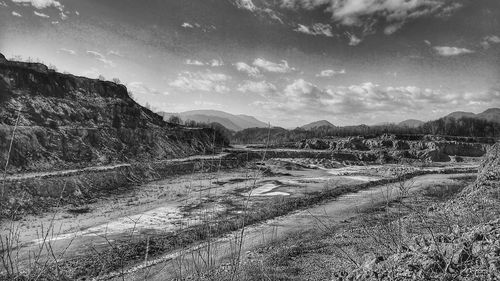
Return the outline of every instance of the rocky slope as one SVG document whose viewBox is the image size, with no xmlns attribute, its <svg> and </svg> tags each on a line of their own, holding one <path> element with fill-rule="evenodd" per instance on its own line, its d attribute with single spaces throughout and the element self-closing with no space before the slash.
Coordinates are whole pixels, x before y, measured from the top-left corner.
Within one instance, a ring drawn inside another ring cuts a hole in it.
<svg viewBox="0 0 500 281">
<path fill-rule="evenodd" d="M 361 267 L 338 280 L 500 280 L 500 221 L 498 217 L 500 213 L 499 205 L 500 173 L 500 144 L 495 144 L 487 153 L 481 167 L 476 182 L 463 190 L 457 198 L 442 205 L 438 205 L 435 210 L 426 215 L 426 220 L 420 223 L 429 224 L 430 233 L 414 237 L 400 253 L 386 257 L 379 257 L 369 260 Z M 414 221 L 411 216 L 404 221 L 407 229 Z M 440 222 L 442 231 L 435 229 Z"/>
<path fill-rule="evenodd" d="M 9 172 L 37 171 L 84 167 L 122 162 L 134 162 L 177 158 L 202 153 L 212 146 L 214 132 L 210 129 L 193 129 L 170 125 L 159 116 L 136 103 L 128 94 L 126 87 L 115 83 L 58 73 L 49 69 L 43 64 L 8 61 L 0 55 L 0 164 L 3 168 L 7 160 L 10 142 L 14 135 L 8 168 Z"/>
</svg>

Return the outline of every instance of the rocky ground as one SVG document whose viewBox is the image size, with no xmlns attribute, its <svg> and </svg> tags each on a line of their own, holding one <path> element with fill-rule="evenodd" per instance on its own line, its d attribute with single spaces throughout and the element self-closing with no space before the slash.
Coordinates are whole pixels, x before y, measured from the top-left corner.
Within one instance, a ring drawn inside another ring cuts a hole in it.
<svg viewBox="0 0 500 281">
<path fill-rule="evenodd" d="M 443 186 L 432 186 L 418 194 L 378 204 L 350 219 L 342 222 L 333 222 L 323 217 L 317 229 L 294 235 L 255 251 L 252 259 L 243 263 L 239 280 L 446 280 L 499 280 L 500 252 L 499 190 L 500 174 L 500 144 L 491 148 L 485 157 L 477 177 L 458 177 L 456 183 Z M 207 280 L 229 280 L 227 273 L 215 277 L 207 275 Z"/>
</svg>

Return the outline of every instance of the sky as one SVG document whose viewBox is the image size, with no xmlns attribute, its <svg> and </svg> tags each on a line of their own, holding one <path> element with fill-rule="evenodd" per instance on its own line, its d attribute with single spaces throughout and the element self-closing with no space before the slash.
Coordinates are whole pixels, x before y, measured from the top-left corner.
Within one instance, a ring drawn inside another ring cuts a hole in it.
<svg viewBox="0 0 500 281">
<path fill-rule="evenodd" d="M 9 58 L 44 62 L 60 71 L 93 78 L 102 76 L 109 80 L 117 78 L 127 87 L 139 103 L 153 107 L 156 111 L 177 112 L 199 109 L 214 109 L 236 114 L 252 115 L 275 126 L 294 127 L 318 120 L 327 120 L 336 125 L 372 124 L 410 119 L 429 120 L 436 119 L 454 111 L 481 112 L 492 107 L 500 107 L 500 1 L 496 0 L 0 0 L 0 52 Z"/>
</svg>

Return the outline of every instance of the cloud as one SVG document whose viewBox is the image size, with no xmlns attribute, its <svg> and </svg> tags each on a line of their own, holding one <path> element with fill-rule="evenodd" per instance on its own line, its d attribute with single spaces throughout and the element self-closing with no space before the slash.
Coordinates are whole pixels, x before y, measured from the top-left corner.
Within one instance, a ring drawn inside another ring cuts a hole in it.
<svg viewBox="0 0 500 281">
<path fill-rule="evenodd" d="M 224 62 L 220 59 L 213 59 L 207 62 L 203 62 L 198 60 L 188 59 L 185 62 L 186 65 L 199 66 L 206 66 L 217 67 L 224 66 Z"/>
<path fill-rule="evenodd" d="M 339 70 L 341 71 L 337 71 L 330 69 L 326 70 L 324 70 L 317 74 L 316 73 L 316 77 L 331 77 L 336 75 L 345 74 L 347 74 L 346 73 L 345 69 Z"/>
<path fill-rule="evenodd" d="M 248 80 L 237 86 L 237 90 L 244 93 L 253 93 L 258 94 L 263 96 L 267 96 L 277 91 L 277 87 L 273 84 L 266 81 L 248 81 Z"/>
<path fill-rule="evenodd" d="M 22 15 L 15 11 L 11 11 L 13 12 L 11 14 L 16 17 L 22 17 Z"/>
<path fill-rule="evenodd" d="M 332 27 L 328 24 L 316 23 L 309 27 L 304 25 L 299 24 L 297 28 L 294 31 L 310 35 L 320 35 L 328 37 L 333 37 Z"/>
<path fill-rule="evenodd" d="M 192 24 L 185 22 L 181 25 L 181 27 L 186 28 L 194 28 L 194 26 Z"/>
<path fill-rule="evenodd" d="M 209 63 L 210 66 L 215 67 L 219 67 L 224 65 L 224 62 L 220 59 L 212 59 Z"/>
<path fill-rule="evenodd" d="M 500 44 L 500 37 L 496 35 L 488 35 L 490 36 L 485 36 L 480 43 L 483 48 L 488 49 L 493 44 Z"/>
<path fill-rule="evenodd" d="M 69 49 L 63 48 L 61 48 L 57 51 L 61 52 L 66 53 L 70 55 L 76 55 L 76 51 Z"/>
<path fill-rule="evenodd" d="M 347 33 L 347 36 L 349 40 L 349 46 L 355 46 L 359 45 L 362 41 L 363 40 L 357 37 L 357 36 L 353 34 Z"/>
<path fill-rule="evenodd" d="M 156 89 L 147 87 L 143 82 L 135 81 L 131 82 L 126 85 L 128 90 L 130 90 L 135 96 L 154 95 L 169 95 L 169 93 L 165 91 L 159 91 Z"/>
<path fill-rule="evenodd" d="M 106 59 L 106 57 L 100 53 L 95 51 L 87 51 L 86 53 L 92 56 L 96 59 L 100 61 L 106 65 L 111 67 L 115 67 L 115 64 L 110 60 Z"/>
<path fill-rule="evenodd" d="M 262 76 L 259 69 L 256 67 L 251 66 L 243 62 L 238 62 L 234 64 L 234 65 L 238 71 L 246 73 L 248 76 L 253 77 L 260 77 Z"/>
<path fill-rule="evenodd" d="M 253 2 L 251 1 L 253 0 L 236 0 L 235 3 L 235 4 L 239 9 L 243 9 L 248 10 L 253 12 L 257 10 L 257 8 Z"/>
<path fill-rule="evenodd" d="M 19 4 L 25 4 L 30 5 L 36 8 L 37 9 L 44 9 L 50 7 L 54 7 L 60 9 L 58 10 L 63 10 L 63 6 L 59 1 L 53 0 L 10 0 L 13 2 Z"/>
<path fill-rule="evenodd" d="M 50 16 L 46 15 L 46 14 L 35 11 L 34 10 L 34 14 L 37 16 L 44 18 L 50 18 Z"/>
<path fill-rule="evenodd" d="M 330 14 L 333 21 L 342 25 L 352 27 L 361 27 L 362 30 L 370 30 L 373 25 L 380 22 L 385 24 L 384 32 L 388 35 L 392 34 L 401 28 L 404 24 L 413 19 L 434 15 L 438 17 L 444 17 L 450 15 L 463 6 L 461 4 L 450 0 L 281 0 L 281 7 L 292 9 L 301 9 L 310 10 L 321 9 Z"/>
<path fill-rule="evenodd" d="M 184 71 L 179 74 L 176 80 L 172 81 L 169 85 L 186 91 L 197 91 L 212 92 L 221 93 L 228 92 L 229 88 L 226 86 L 226 82 L 232 78 L 226 74 L 218 73 L 214 73 L 209 71 L 205 72 L 199 72 L 195 73 L 187 71 Z"/>
<path fill-rule="evenodd" d="M 7 7 L 9 6 L 3 1 L 0 1 L 0 6 Z"/>
<path fill-rule="evenodd" d="M 276 63 L 260 58 L 258 58 L 254 60 L 253 65 L 268 72 L 277 73 L 288 73 L 296 70 L 295 69 L 295 68 L 289 66 L 287 61 L 282 59 L 281 63 Z"/>
<path fill-rule="evenodd" d="M 261 8 L 254 4 L 252 0 L 233 0 L 234 5 L 239 9 L 246 10 L 254 14 L 258 15 L 262 17 L 265 17 L 274 21 L 284 24 L 283 20 L 279 17 L 277 13 L 268 7 L 267 3 L 266 6 Z"/>
<path fill-rule="evenodd" d="M 320 115 L 336 118 L 346 118 L 346 122 L 353 122 L 355 116 L 360 116 L 357 122 L 364 122 L 372 117 L 381 116 L 385 117 L 390 116 L 397 121 L 403 115 L 425 111 L 449 111 L 449 107 L 458 108 L 466 108 L 474 105 L 491 106 L 491 101 L 500 98 L 500 91 L 490 91 L 481 93 L 446 92 L 413 86 L 390 87 L 368 82 L 357 85 L 323 88 L 302 79 L 297 79 L 283 89 L 266 96 L 266 100 L 256 103 L 269 112 L 278 112 L 278 114 L 287 118 L 295 118 L 299 116 L 308 116 L 313 119 Z"/>
<path fill-rule="evenodd" d="M 112 50 L 111 50 L 106 53 L 109 55 L 110 55 L 118 57 L 124 57 L 124 55 L 118 51 Z"/>
<path fill-rule="evenodd" d="M 464 48 L 453 47 L 443 46 L 437 46 L 433 48 L 437 53 L 438 55 L 443 56 L 455 56 L 467 54 L 474 53 L 474 51 Z"/>
<path fill-rule="evenodd" d="M 203 66 L 206 64 L 198 60 L 187 59 L 185 62 L 186 65 L 202 66 Z"/>
</svg>

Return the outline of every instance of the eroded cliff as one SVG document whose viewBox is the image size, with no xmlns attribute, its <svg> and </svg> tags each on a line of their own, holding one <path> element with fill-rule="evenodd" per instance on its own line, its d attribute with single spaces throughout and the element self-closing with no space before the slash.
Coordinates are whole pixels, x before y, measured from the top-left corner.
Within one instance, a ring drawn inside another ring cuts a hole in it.
<svg viewBox="0 0 500 281">
<path fill-rule="evenodd" d="M 129 95 L 125 86 L 109 82 L 59 73 L 49 69 L 44 64 L 8 61 L 0 55 L 0 165 L 4 167 L 9 154 L 10 141 L 14 135 L 8 168 L 9 172 L 40 171 L 83 167 L 116 163 L 171 159 L 206 152 L 212 147 L 214 136 L 217 144 L 222 144 L 218 134 L 211 129 L 185 128 L 164 122 L 161 117 L 136 103 Z"/>
</svg>

